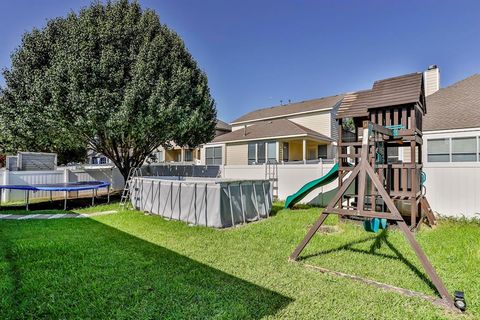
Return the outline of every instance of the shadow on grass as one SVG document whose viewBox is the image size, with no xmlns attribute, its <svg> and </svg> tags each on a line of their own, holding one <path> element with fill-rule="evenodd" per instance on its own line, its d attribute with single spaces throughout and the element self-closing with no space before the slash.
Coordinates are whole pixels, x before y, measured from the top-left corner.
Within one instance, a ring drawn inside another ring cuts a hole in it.
<svg viewBox="0 0 480 320">
<path fill-rule="evenodd" d="M 350 242 L 336 248 L 322 251 L 301 257 L 298 258 L 299 261 L 323 255 L 325 255 L 346 250 L 351 252 L 376 256 L 388 259 L 399 260 L 409 268 L 416 276 L 435 292 L 437 291 L 431 280 L 401 253 L 388 239 L 388 229 L 384 229 L 376 236 L 370 236 L 365 238 Z M 352 247 L 355 245 L 367 242 L 373 240 L 374 240 L 368 251 Z M 383 243 L 396 255 L 390 255 L 377 252 Z"/>
<path fill-rule="evenodd" d="M 259 319 L 276 313 L 291 302 L 289 298 L 196 261 L 160 246 L 156 245 L 90 219 L 83 220 L 3 222 L 0 232 L 0 259 L 6 261 L 7 279 L 0 279 L 0 315 L 1 319 L 20 318 L 59 318 L 190 319 L 223 318 Z M 11 285 L 1 286 L 3 280 Z"/>
<path fill-rule="evenodd" d="M 270 216 L 274 216 L 280 211 L 284 209 L 284 207 L 283 203 L 275 203 L 275 201 L 272 205 L 272 207 L 270 212 Z"/>
</svg>

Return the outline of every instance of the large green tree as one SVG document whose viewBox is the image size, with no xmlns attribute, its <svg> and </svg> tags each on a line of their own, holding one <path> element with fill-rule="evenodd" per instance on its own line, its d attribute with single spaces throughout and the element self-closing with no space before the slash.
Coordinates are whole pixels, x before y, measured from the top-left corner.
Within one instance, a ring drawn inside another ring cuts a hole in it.
<svg viewBox="0 0 480 320">
<path fill-rule="evenodd" d="M 56 151 L 68 154 L 70 150 L 81 150 L 82 146 L 87 146 L 109 157 L 126 177 L 130 167 L 141 165 L 147 156 L 159 146 L 168 146 L 171 141 L 179 145 L 193 147 L 213 139 L 216 115 L 214 102 L 210 94 L 205 73 L 201 71 L 179 36 L 160 21 L 158 15 L 152 10 L 143 10 L 138 3 L 121 0 L 104 4 L 96 2 L 76 13 L 70 13 L 66 17 L 49 20 L 43 29 L 36 29 L 23 35 L 21 45 L 13 52 L 11 68 L 2 71 L 7 85 L 0 90 L 0 148 L 9 151 L 25 150 L 34 151 Z"/>
</svg>

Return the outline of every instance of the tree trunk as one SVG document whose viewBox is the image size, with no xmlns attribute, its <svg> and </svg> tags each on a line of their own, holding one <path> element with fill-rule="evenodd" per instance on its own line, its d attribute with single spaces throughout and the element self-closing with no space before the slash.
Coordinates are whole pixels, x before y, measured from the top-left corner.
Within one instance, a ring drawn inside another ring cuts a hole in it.
<svg viewBox="0 0 480 320">
<path fill-rule="evenodd" d="M 128 179 L 128 175 L 130 170 L 130 166 L 117 166 L 117 167 L 122 175 L 124 179 L 124 183 L 126 183 Z"/>
</svg>

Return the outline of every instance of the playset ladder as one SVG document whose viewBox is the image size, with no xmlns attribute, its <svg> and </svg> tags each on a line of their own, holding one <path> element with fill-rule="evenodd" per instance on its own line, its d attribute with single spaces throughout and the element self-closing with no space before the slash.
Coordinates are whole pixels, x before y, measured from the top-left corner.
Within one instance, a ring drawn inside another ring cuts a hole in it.
<svg viewBox="0 0 480 320">
<path fill-rule="evenodd" d="M 142 172 L 140 167 L 134 167 L 130 168 L 126 183 L 125 184 L 124 189 L 123 189 L 120 201 L 120 205 L 122 208 L 126 208 L 130 202 L 131 191 L 133 179 L 136 177 L 138 177 L 142 176 Z"/>
</svg>

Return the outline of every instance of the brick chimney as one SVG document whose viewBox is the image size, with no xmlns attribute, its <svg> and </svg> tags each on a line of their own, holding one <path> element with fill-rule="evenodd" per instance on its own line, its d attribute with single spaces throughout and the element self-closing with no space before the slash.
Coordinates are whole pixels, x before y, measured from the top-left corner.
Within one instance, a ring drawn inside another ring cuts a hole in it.
<svg viewBox="0 0 480 320">
<path fill-rule="evenodd" d="M 440 73 L 439 69 L 437 65 L 430 65 L 426 71 L 424 73 L 424 80 L 425 92 L 426 96 L 428 96 L 434 93 L 440 89 Z"/>
</svg>

